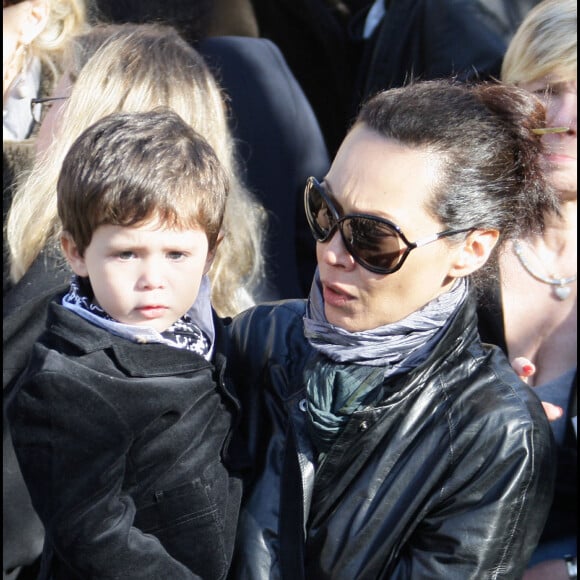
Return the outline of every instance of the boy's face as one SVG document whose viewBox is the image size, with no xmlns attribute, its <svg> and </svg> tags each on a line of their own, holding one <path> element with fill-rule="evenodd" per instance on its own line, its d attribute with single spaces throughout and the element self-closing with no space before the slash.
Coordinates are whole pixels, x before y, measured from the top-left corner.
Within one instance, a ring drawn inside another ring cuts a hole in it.
<svg viewBox="0 0 580 580">
<path fill-rule="evenodd" d="M 76 245 L 65 232 L 62 240 L 63 250 L 74 272 L 81 277 L 89 277 L 97 303 L 114 319 L 125 324 L 148 326 L 162 333 L 188 311 L 197 297 L 202 277 L 212 263 L 208 253 L 208 241 L 204 230 L 175 230 L 163 228 L 156 219 L 139 226 L 129 227 L 103 225 L 96 229 L 83 257 L 79 255 Z"/>
</svg>

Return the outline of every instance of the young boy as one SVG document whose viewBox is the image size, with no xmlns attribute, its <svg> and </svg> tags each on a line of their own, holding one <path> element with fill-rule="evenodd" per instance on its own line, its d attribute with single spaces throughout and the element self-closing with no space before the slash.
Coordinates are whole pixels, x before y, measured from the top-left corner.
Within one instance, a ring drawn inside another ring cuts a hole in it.
<svg viewBox="0 0 580 580">
<path fill-rule="evenodd" d="M 218 579 L 226 576 L 231 558 L 241 490 L 240 480 L 226 470 L 228 446 L 238 406 L 223 380 L 224 359 L 219 353 L 220 325 L 211 308 L 206 274 L 218 243 L 229 182 L 214 152 L 206 142 L 174 112 L 161 108 L 153 112 L 113 114 L 95 123 L 75 141 L 64 161 L 58 184 L 58 209 L 63 229 L 62 250 L 74 274 L 70 290 L 51 304 L 47 329 L 36 345 L 9 407 L 9 419 L 16 453 L 33 502 L 46 530 L 40 578 L 171 580 L 190 578 Z"/>
</svg>

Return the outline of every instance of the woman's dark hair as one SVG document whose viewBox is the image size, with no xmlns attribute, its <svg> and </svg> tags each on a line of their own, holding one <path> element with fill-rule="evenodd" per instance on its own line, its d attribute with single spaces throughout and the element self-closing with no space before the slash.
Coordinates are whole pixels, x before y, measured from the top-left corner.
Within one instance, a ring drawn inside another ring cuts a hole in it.
<svg viewBox="0 0 580 580">
<path fill-rule="evenodd" d="M 355 123 L 362 123 L 383 136 L 412 147 L 428 149 L 442 159 L 442 172 L 433 192 L 428 209 L 447 229 L 476 228 L 497 229 L 500 233 L 497 249 L 508 239 L 543 230 L 546 214 L 559 212 L 558 196 L 550 184 L 543 168 L 541 137 L 532 130 L 545 127 L 545 109 L 540 100 L 526 90 L 496 82 L 488 82 L 467 85 L 450 79 L 418 82 L 378 93 L 363 104 Z"/>
</svg>

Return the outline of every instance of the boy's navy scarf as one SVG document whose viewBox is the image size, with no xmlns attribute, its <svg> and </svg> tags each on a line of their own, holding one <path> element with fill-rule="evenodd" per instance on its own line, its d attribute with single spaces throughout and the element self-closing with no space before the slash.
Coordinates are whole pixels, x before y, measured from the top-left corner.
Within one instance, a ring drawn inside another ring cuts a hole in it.
<svg viewBox="0 0 580 580">
<path fill-rule="evenodd" d="M 173 347 L 185 349 L 195 352 L 209 360 L 211 356 L 211 339 L 213 339 L 213 322 L 211 332 L 205 333 L 193 320 L 191 315 L 194 307 L 173 324 L 165 331 L 161 333 L 150 327 L 124 324 L 113 319 L 98 305 L 93 300 L 93 294 L 88 279 L 82 278 L 75 275 L 72 279 L 68 293 L 62 298 L 62 305 L 90 322 L 107 330 L 112 333 L 137 343 L 162 343 Z M 206 299 L 209 304 L 208 288 L 203 283 L 194 309 L 199 311 L 199 302 Z"/>
</svg>

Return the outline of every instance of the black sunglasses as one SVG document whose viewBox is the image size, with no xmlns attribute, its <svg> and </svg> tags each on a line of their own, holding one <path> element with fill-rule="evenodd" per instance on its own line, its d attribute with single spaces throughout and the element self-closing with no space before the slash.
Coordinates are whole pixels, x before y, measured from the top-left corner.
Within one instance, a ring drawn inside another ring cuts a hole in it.
<svg viewBox="0 0 580 580">
<path fill-rule="evenodd" d="M 379 274 L 387 274 L 395 272 L 400 269 L 410 252 L 414 249 L 428 244 L 445 237 L 474 230 L 474 228 L 448 230 L 411 242 L 405 236 L 399 226 L 384 218 L 367 214 L 354 214 L 341 217 L 321 185 L 313 176 L 307 179 L 305 191 L 305 208 L 309 226 L 316 241 L 323 242 L 330 240 L 335 229 L 339 230 L 345 246 L 356 262 L 369 271 Z"/>
</svg>

